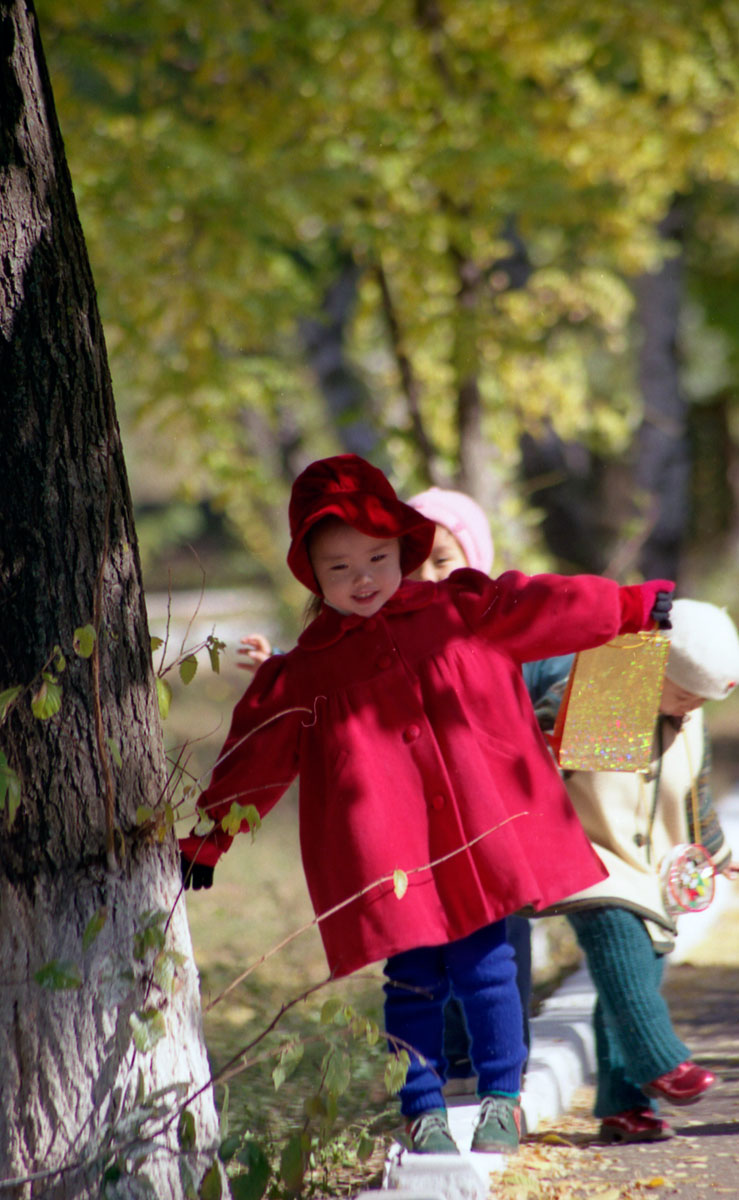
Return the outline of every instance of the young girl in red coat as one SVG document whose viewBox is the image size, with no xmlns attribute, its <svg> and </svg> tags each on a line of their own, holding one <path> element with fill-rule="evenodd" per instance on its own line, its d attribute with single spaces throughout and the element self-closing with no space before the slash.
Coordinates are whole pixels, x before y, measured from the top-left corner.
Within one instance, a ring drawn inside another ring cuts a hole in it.
<svg viewBox="0 0 739 1200">
<path fill-rule="evenodd" d="M 209 834 L 180 842 L 185 872 L 197 871 L 202 882 L 232 840 L 220 824 L 235 802 L 267 813 L 299 774 L 300 838 L 304 872 L 334 978 L 386 958 L 386 1031 L 392 1047 L 408 1049 L 412 1061 L 400 1097 L 414 1151 L 458 1153 L 446 1123 L 444 1100 L 443 1007 L 452 991 L 463 1006 L 482 1105 L 471 1148 L 479 1152 L 517 1149 L 520 1075 L 524 1053 L 521 1011 L 504 917 L 523 908 L 535 911 L 603 878 L 606 873 L 582 831 L 533 715 L 521 672 L 521 662 L 602 644 L 617 634 L 647 628 L 669 608 L 670 581 L 654 581 L 626 588 L 598 576 L 527 576 L 510 571 L 493 580 L 476 570 L 459 570 L 441 584 L 403 580 L 429 556 L 435 524 L 399 500 L 383 473 L 353 454 L 316 461 L 295 481 L 291 497 L 289 567 L 320 600 L 319 611 L 291 652 L 267 659 L 234 710 L 230 732 L 199 807 L 217 822 Z M 395 892 L 399 872 L 408 885 L 402 897 Z"/>
</svg>

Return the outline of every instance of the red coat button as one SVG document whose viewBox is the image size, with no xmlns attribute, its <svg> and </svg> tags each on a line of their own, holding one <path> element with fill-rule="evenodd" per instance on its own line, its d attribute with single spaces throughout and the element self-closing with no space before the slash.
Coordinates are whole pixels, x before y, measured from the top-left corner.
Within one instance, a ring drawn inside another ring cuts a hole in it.
<svg viewBox="0 0 739 1200">
<path fill-rule="evenodd" d="M 437 794 L 432 797 L 431 803 L 432 807 L 436 810 L 440 810 L 444 807 L 445 803 L 445 796 L 442 794 Z"/>
<path fill-rule="evenodd" d="M 389 668 L 392 664 L 393 660 L 391 655 L 385 654 L 379 657 L 377 661 L 377 666 L 381 669 L 385 669 Z"/>
<path fill-rule="evenodd" d="M 403 739 L 407 744 L 417 739 L 420 735 L 421 730 L 418 725 L 412 724 L 403 731 Z"/>
</svg>

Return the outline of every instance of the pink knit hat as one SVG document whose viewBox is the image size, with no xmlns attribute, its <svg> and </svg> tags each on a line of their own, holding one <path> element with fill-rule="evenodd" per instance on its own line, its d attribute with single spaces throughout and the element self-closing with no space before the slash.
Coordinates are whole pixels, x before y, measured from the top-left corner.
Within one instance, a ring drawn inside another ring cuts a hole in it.
<svg viewBox="0 0 739 1200">
<path fill-rule="evenodd" d="M 485 513 L 478 503 L 466 494 L 457 491 L 433 487 L 409 499 L 408 504 L 436 524 L 442 525 L 451 532 L 461 546 L 470 567 L 489 574 L 493 564 L 494 548 L 489 523 Z"/>
</svg>

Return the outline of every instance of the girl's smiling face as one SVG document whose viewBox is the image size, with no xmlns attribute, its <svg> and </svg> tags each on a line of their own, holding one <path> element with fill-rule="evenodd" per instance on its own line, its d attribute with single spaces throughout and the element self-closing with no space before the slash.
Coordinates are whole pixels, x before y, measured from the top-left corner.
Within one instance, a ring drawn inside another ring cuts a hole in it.
<svg viewBox="0 0 739 1200">
<path fill-rule="evenodd" d="M 368 617 L 374 615 L 396 591 L 401 584 L 400 545 L 398 538 L 383 539 L 366 535 L 339 520 L 321 521 L 309 538 L 309 553 L 312 567 L 325 602 L 342 613 L 351 613 Z"/>
</svg>

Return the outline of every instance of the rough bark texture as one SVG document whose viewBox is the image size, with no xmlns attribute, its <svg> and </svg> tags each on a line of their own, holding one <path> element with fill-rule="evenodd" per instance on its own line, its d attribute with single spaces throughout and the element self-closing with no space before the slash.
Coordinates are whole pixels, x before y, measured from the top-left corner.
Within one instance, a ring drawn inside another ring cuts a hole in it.
<svg viewBox="0 0 739 1200">
<path fill-rule="evenodd" d="M 197 1178 L 214 1159 L 217 1123 L 202 1036 L 197 978 L 181 901 L 168 927 L 165 946 L 183 957 L 163 960 L 177 972 L 174 990 L 150 981 L 156 946 L 135 957 L 134 940 L 154 910 L 171 911 L 180 886 L 173 838 L 146 838 L 135 821 L 138 805 L 157 806 L 167 781 L 148 647 L 148 636 L 131 507 L 95 295 L 32 7 L 0 0 L 0 691 L 24 686 L 0 729 L 0 748 L 20 780 L 22 802 L 11 826 L 6 806 L 0 818 L 0 1194 L 15 1197 L 183 1196 L 177 1135 L 177 1105 L 205 1086 L 192 1104 L 198 1149 L 186 1159 Z M 162 1011 L 167 1035 L 148 1053 L 134 1049 L 129 1017 L 146 1009 Z M 30 704 L 46 669 L 62 686 L 62 708 L 47 720 L 34 718 Z M 80 987 L 40 987 L 34 974 L 53 961 L 74 964 Z M 97 628 L 96 650 L 90 659 L 74 654 L 74 630 L 88 623 Z M 83 947 L 83 933 L 96 913 L 107 918 L 98 937 Z M 144 1105 L 157 1089 L 169 1089 L 161 1113 Z M 106 1189 L 102 1175 L 117 1160 Z M 68 663 L 60 673 L 56 645 Z"/>
</svg>

